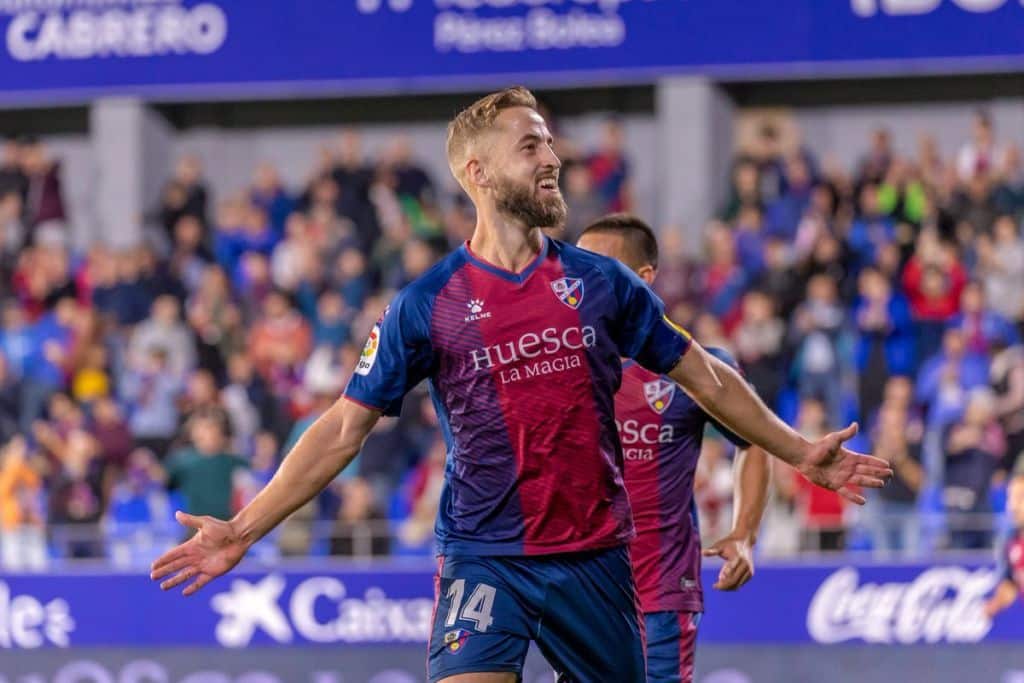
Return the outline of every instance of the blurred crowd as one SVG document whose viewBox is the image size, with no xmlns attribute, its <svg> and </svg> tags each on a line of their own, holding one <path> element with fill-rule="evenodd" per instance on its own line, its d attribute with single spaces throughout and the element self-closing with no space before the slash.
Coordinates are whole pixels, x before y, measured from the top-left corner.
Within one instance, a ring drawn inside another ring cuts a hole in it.
<svg viewBox="0 0 1024 683">
<path fill-rule="evenodd" d="M 398 137 L 372 157 L 364 153 L 358 132 L 344 131 L 324 145 L 305 184 L 286 187 L 272 163 L 258 165 L 247 188 L 231 196 L 214 196 L 195 155 L 178 160 L 151 215 L 144 244 L 116 253 L 100 242 L 79 253 L 67 234 L 58 163 L 38 139 L 9 139 L 0 160 L 0 567 L 37 568 L 67 558 L 100 558 L 125 565 L 143 563 L 180 536 L 173 509 L 226 517 L 256 494 L 303 431 L 343 390 L 370 328 L 394 293 L 471 235 L 476 216 L 467 201 L 425 170 L 406 139 Z M 855 169 L 826 162 L 802 145 L 786 145 L 770 123 L 733 161 L 730 197 L 706 230 L 703 258 L 687 258 L 680 230 L 664 227 L 658 289 L 675 320 L 688 325 L 701 343 L 731 349 L 764 399 L 809 438 L 859 419 L 858 448 L 893 461 L 897 477 L 862 510 L 848 510 L 837 496 L 811 487 L 789 468 L 778 464 L 760 546 L 767 553 L 854 549 L 912 553 L 943 548 L 989 548 L 999 527 L 1006 475 L 1024 446 L 1024 240 L 1024 174 L 1016 145 L 1000 137 L 982 111 L 956 157 L 944 159 L 926 134 L 913 157 L 898 156 L 884 127 L 874 133 Z M 446 453 L 429 396 L 421 386 L 409 395 L 400 418 L 381 419 L 360 455 L 327 490 L 257 546 L 260 555 L 429 555 Z M 560 237 L 569 241 L 601 213 L 631 209 L 629 148 L 620 123 L 610 119 L 595 150 L 560 139 L 561 181 L 571 217 Z M 731 521 L 731 454 L 724 440 L 709 432 L 695 485 L 706 533 L 725 532 Z"/>
</svg>

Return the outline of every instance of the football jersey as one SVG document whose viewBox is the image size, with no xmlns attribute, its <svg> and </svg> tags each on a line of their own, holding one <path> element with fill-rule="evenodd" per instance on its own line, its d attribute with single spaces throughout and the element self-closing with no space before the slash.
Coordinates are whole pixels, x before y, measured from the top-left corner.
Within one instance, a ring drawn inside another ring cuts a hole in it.
<svg viewBox="0 0 1024 683">
<path fill-rule="evenodd" d="M 615 261 L 545 237 L 541 252 L 521 273 L 512 273 L 477 258 L 465 244 L 399 293 L 371 332 L 345 396 L 390 416 L 398 413 L 404 393 L 427 378 L 447 447 L 445 478 L 435 530 L 441 555 L 537 555 L 594 550 L 628 543 L 634 528 L 622 476 L 622 454 L 615 425 L 614 398 L 622 377 L 620 357 L 633 358 L 659 374 L 671 369 L 690 346 L 689 336 L 664 318 L 663 304 L 636 275 Z"/>
<path fill-rule="evenodd" d="M 664 611 L 703 611 L 703 597 L 700 577 L 701 547 L 694 500 L 694 477 L 701 449 L 705 426 L 713 420 L 672 380 L 628 361 L 624 365 L 622 386 L 616 397 L 616 416 L 625 458 L 625 480 L 631 503 L 637 534 L 631 545 L 631 556 L 642 608 L 645 613 Z M 747 443 L 723 429 L 722 434 L 739 447 L 746 447 Z M 734 361 L 720 349 L 707 349 L 734 367 Z"/>
</svg>

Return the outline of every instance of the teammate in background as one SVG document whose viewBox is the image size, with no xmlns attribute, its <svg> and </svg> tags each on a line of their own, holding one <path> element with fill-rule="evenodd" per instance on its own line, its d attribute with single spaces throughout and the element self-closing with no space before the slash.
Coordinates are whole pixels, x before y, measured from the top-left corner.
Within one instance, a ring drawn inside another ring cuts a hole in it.
<svg viewBox="0 0 1024 683">
<path fill-rule="evenodd" d="M 1012 605 L 1016 600 L 1024 586 L 1024 458 L 1019 458 L 1008 487 L 1007 506 L 1014 524 L 1014 532 L 1006 544 L 1002 560 L 1004 571 L 992 597 L 985 605 L 985 611 L 988 617 L 992 618 Z"/>
<path fill-rule="evenodd" d="M 692 683 L 697 629 L 703 609 L 701 577 L 701 547 L 693 487 L 705 426 L 714 420 L 673 382 L 626 359 L 623 364 L 623 381 L 615 400 L 616 419 L 624 452 L 624 480 L 630 498 L 637 535 L 630 547 L 634 573 L 646 626 L 648 683 Z M 753 576 L 752 550 L 767 500 L 770 471 L 767 453 L 722 430 L 738 449 L 735 462 L 734 524 L 732 532 L 703 552 L 705 556 L 717 555 L 726 559 L 714 588 L 735 591 Z M 612 213 L 586 227 L 577 243 L 581 248 L 620 260 L 650 286 L 655 280 L 658 266 L 658 245 L 652 229 L 636 216 Z M 710 348 L 706 351 L 734 367 L 733 360 L 724 350 Z"/>
<path fill-rule="evenodd" d="M 656 374 L 667 373 L 738 435 L 782 457 L 816 482 L 862 501 L 849 487 L 880 486 L 891 472 L 885 462 L 842 448 L 855 426 L 811 444 L 776 418 L 733 370 L 708 354 L 664 317 L 662 304 L 639 278 L 615 261 L 544 237 L 541 227 L 562 225 L 567 210 L 558 188 L 559 161 L 552 150 L 553 140 L 531 94 L 518 87 L 484 97 L 457 116 L 448 129 L 447 153 L 451 170 L 476 207 L 477 225 L 470 240 L 400 292 L 373 329 L 345 394 L 306 431 L 262 492 L 230 521 L 179 514 L 178 520 L 199 533 L 155 561 L 151 576 L 166 590 L 190 581 L 183 593 L 189 596 L 236 565 L 251 545 L 324 488 L 355 456 L 379 416 L 398 414 L 404 394 L 427 378 L 449 450 L 436 530 L 439 555 L 435 618 L 429 645 L 428 679 L 453 683 L 512 683 L 519 678 L 530 640 L 535 640 L 563 681 L 632 683 L 645 680 L 642 634 L 627 547 L 634 534 L 629 502 L 621 477 L 622 454 L 614 421 L 614 395 L 621 379 L 621 357 L 632 357 Z"/>
</svg>

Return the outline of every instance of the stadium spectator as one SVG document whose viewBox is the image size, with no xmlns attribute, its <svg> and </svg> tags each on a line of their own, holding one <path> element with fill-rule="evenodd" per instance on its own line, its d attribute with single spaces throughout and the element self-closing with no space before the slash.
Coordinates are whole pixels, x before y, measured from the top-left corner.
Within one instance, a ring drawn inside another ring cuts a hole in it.
<svg viewBox="0 0 1024 683">
<path fill-rule="evenodd" d="M 1005 438 L 995 418 L 995 399 L 987 387 L 971 391 L 962 420 L 951 429 L 947 442 L 943 502 L 950 515 L 951 547 L 963 549 L 979 549 L 989 547 L 991 539 L 991 526 L 986 514 L 992 512 L 989 490 L 992 477 L 1005 450 Z"/>
<path fill-rule="evenodd" d="M 129 352 L 136 362 L 141 361 L 143 356 L 155 348 L 162 348 L 166 353 L 168 369 L 179 377 L 184 377 L 196 366 L 196 356 L 194 342 L 191 332 L 181 319 L 179 301 L 169 295 L 163 295 L 155 300 L 152 306 L 150 317 L 135 326 L 131 336 Z"/>
<path fill-rule="evenodd" d="M 8 288 L 19 256 L 26 240 L 26 231 L 21 218 L 22 210 L 22 198 L 16 191 L 10 190 L 6 192 L 0 192 L 0 273 L 4 276 L 1 292 Z"/>
<path fill-rule="evenodd" d="M 974 389 L 987 386 L 989 379 L 987 358 L 968 349 L 963 332 L 955 327 L 947 328 L 941 339 L 941 351 L 924 362 L 918 374 L 916 393 L 918 402 L 928 408 L 927 423 L 929 427 L 942 427 L 956 420 L 965 405 L 966 393 Z"/>
<path fill-rule="evenodd" d="M 601 133 L 601 141 L 598 150 L 589 157 L 587 164 L 593 185 L 604 202 L 606 212 L 629 211 L 632 205 L 631 191 L 629 183 L 630 177 L 630 166 L 625 156 L 624 145 L 625 132 L 622 122 L 616 119 L 609 119 L 604 123 Z"/>
<path fill-rule="evenodd" d="M 208 191 L 202 178 L 203 170 L 201 162 L 197 156 L 188 155 L 181 158 L 177 163 L 172 177 L 164 187 L 159 212 L 159 219 L 167 234 L 169 241 L 174 239 L 175 227 L 183 216 L 190 216 L 196 219 L 205 230 L 208 223 Z"/>
<path fill-rule="evenodd" d="M 22 141 L 20 153 L 20 165 L 27 182 L 25 193 L 25 220 L 30 229 L 34 229 L 50 221 L 64 222 L 66 216 L 60 178 L 60 164 L 52 158 L 45 144 L 37 139 L 29 138 Z"/>
<path fill-rule="evenodd" d="M 995 140 L 994 125 L 988 112 L 984 110 L 978 110 L 974 115 L 972 133 L 972 139 L 961 147 L 956 158 L 956 169 L 960 179 L 966 183 L 977 177 L 991 174 L 995 169 L 1000 157 L 1001 149 Z"/>
<path fill-rule="evenodd" d="M 180 491 L 185 502 L 185 512 L 197 515 L 209 515 L 223 519 L 228 518 L 234 513 L 233 502 L 240 481 L 237 474 L 250 468 L 249 462 L 227 450 L 227 424 L 222 412 L 208 410 L 195 413 L 188 421 L 187 428 L 190 445 L 171 454 L 165 464 L 167 486 L 171 489 Z"/>
<path fill-rule="evenodd" d="M 959 328 L 963 332 L 970 352 L 988 356 L 994 346 L 1005 347 L 1020 343 L 1018 329 L 1002 315 L 988 307 L 983 286 L 977 281 L 966 284 L 961 297 L 960 312 L 949 322 L 950 326 Z"/>
<path fill-rule="evenodd" d="M 800 397 L 822 401 L 827 411 L 824 421 L 835 425 L 842 422 L 843 413 L 839 337 L 846 322 L 846 314 L 839 302 L 836 281 L 827 275 L 822 274 L 813 276 L 807 285 L 807 298 L 794 312 L 794 326 L 791 332 L 791 340 L 797 350 L 792 369 L 798 379 Z"/>
<path fill-rule="evenodd" d="M 921 449 L 924 429 L 922 421 L 912 414 L 910 381 L 904 377 L 893 377 L 886 386 L 885 397 L 871 430 L 872 452 L 892 463 L 894 474 L 892 481 L 878 493 L 869 512 L 875 549 L 885 552 L 904 552 L 911 554 L 916 552 L 920 533 L 917 509 L 918 496 L 923 487 L 925 474 L 921 462 Z"/>
<path fill-rule="evenodd" d="M 146 448 L 138 448 L 131 452 L 109 495 L 109 504 L 106 520 L 110 559 L 117 566 L 126 568 L 143 566 L 158 549 L 158 541 L 170 517 L 170 504 L 163 485 L 164 474 L 154 454 Z"/>
<path fill-rule="evenodd" d="M 256 369 L 278 397 L 287 397 L 298 384 L 301 364 L 308 357 L 312 347 L 312 335 L 310 326 L 294 309 L 285 294 L 274 291 L 265 298 L 261 316 L 253 323 L 248 342 L 249 355 Z"/>
<path fill-rule="evenodd" d="M 167 266 L 169 274 L 180 282 L 187 296 L 193 294 L 199 287 L 206 267 L 215 260 L 209 248 L 203 241 L 203 226 L 199 219 L 190 215 L 186 215 L 177 220 L 174 229 L 174 240 Z"/>
<path fill-rule="evenodd" d="M 976 243 L 978 254 L 977 276 L 984 282 L 986 298 L 994 309 L 1008 319 L 1019 325 L 1024 318 L 1024 299 L 1019 295 L 1024 289 L 1024 242 L 1021 238 L 1018 225 L 1012 217 L 1002 216 L 996 223 L 993 231 L 994 235 L 992 240 L 984 236 L 979 238 Z"/>
<path fill-rule="evenodd" d="M 46 566 L 46 555 L 43 517 L 41 508 L 42 492 L 42 480 L 33 461 L 25 437 L 18 436 L 8 440 L 0 451 L 0 567 L 7 571 L 40 570 Z"/>
<path fill-rule="evenodd" d="M 801 475 L 794 472 L 796 484 L 794 494 L 801 523 L 801 548 L 808 551 L 832 551 L 845 549 L 846 533 L 843 500 L 836 493 L 814 486 Z M 797 421 L 797 428 L 803 436 L 809 439 L 816 439 L 829 432 L 829 417 L 825 403 L 815 399 L 805 399 L 801 403 Z"/>
<path fill-rule="evenodd" d="M 747 377 L 767 405 L 775 406 L 778 395 L 785 383 L 784 345 L 786 329 L 783 320 L 776 316 L 772 299 L 763 292 L 755 290 L 745 294 L 742 306 L 743 317 L 734 334 L 735 347 L 738 359 Z"/>
<path fill-rule="evenodd" d="M 223 377 L 226 371 L 225 360 L 230 353 L 243 347 L 244 337 L 242 333 L 242 315 L 232 296 L 229 282 L 223 270 L 219 266 L 211 265 L 206 270 L 199 288 L 188 301 L 188 320 L 197 337 L 198 367 L 210 370 L 215 376 Z"/>
<path fill-rule="evenodd" d="M 60 450 L 53 453 L 48 489 L 48 514 L 51 542 L 58 548 L 58 552 L 72 558 L 95 558 L 104 556 L 104 545 L 101 538 L 99 524 L 103 514 L 103 484 L 105 473 L 105 464 L 98 442 L 85 429 L 75 428 L 62 440 Z"/>
<path fill-rule="evenodd" d="M 337 556 L 366 558 L 387 555 L 390 549 L 390 534 L 383 526 L 386 518 L 374 493 L 373 487 L 362 477 L 354 477 L 343 482 L 341 486 L 341 503 L 333 530 L 330 546 L 330 554 Z"/>
<path fill-rule="evenodd" d="M 0 155 L 0 195 L 5 195 L 12 192 L 23 201 L 27 195 L 28 187 L 28 180 L 22 168 L 21 162 L 22 150 L 22 141 L 13 136 L 5 138 Z"/>
<path fill-rule="evenodd" d="M 854 308 L 853 315 L 859 332 L 856 358 L 859 377 L 859 397 L 860 415 L 864 418 L 872 414 L 882 401 L 882 392 L 891 375 L 911 375 L 916 367 L 914 332 L 908 304 L 901 294 L 893 291 L 891 283 L 875 268 L 866 268 L 859 277 L 860 298 Z"/>
<path fill-rule="evenodd" d="M 122 381 L 120 392 L 121 397 L 132 405 L 129 423 L 133 435 L 139 445 L 150 450 L 160 459 L 165 456 L 178 430 L 179 420 L 178 399 L 184 387 L 182 378 L 168 366 L 168 352 L 159 346 L 146 350 L 144 355 L 132 359 Z"/>
<path fill-rule="evenodd" d="M 882 182 L 887 176 L 894 159 L 890 131 L 883 127 L 879 127 L 872 132 L 868 151 L 864 155 L 858 163 L 856 174 L 856 187 L 861 188 L 867 185 L 876 185 Z"/>
<path fill-rule="evenodd" d="M 1022 165 L 1020 147 L 1014 143 L 1006 147 L 1001 164 L 996 175 L 995 201 L 999 211 L 1019 218 L 1024 211 L 1024 165 Z"/>
<path fill-rule="evenodd" d="M 564 187 L 564 196 L 568 209 L 568 217 L 562 233 L 556 237 L 573 244 L 585 228 L 605 213 L 606 202 L 596 189 L 587 166 L 578 162 L 563 164 L 560 174 Z"/>
</svg>

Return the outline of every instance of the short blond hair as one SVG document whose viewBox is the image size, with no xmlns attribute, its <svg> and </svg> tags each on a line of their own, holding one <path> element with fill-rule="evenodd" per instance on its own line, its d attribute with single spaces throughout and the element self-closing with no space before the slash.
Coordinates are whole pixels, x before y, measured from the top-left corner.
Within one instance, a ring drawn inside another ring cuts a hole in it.
<svg viewBox="0 0 1024 683">
<path fill-rule="evenodd" d="M 465 187 L 463 175 L 465 160 L 471 144 L 482 133 L 490 129 L 501 111 L 521 106 L 537 111 L 537 101 L 533 94 L 527 89 L 521 86 L 514 86 L 490 94 L 478 100 L 462 111 L 449 123 L 447 131 L 446 152 L 451 171 L 457 180 Z"/>
</svg>

